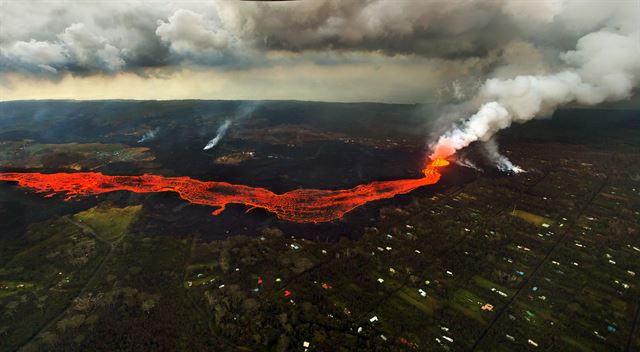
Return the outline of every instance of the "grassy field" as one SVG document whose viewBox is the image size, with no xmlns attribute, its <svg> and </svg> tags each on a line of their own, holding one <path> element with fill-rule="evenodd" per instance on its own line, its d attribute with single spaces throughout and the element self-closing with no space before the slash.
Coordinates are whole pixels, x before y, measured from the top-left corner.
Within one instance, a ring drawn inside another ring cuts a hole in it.
<svg viewBox="0 0 640 352">
<path fill-rule="evenodd" d="M 521 210 L 513 210 L 510 214 L 530 223 L 537 226 L 541 226 L 544 224 L 550 225 L 554 223 L 551 219 L 538 215 L 528 212 Z"/>
<path fill-rule="evenodd" d="M 486 324 L 485 316 L 489 316 L 489 312 L 484 315 L 482 314 L 485 313 L 481 310 L 481 306 L 485 303 L 483 299 L 464 289 L 458 289 L 454 294 L 451 302 L 450 303 L 453 308 L 466 316 L 475 320 L 482 324 Z"/>
<path fill-rule="evenodd" d="M 428 315 L 433 315 L 435 310 L 438 306 L 438 302 L 431 297 L 422 297 L 418 295 L 417 291 L 408 288 L 404 288 L 397 293 L 397 294 L 401 299 L 410 304 L 414 307 Z"/>
<path fill-rule="evenodd" d="M 102 239 L 112 242 L 121 237 L 132 223 L 137 219 L 142 206 L 136 205 L 122 208 L 106 207 L 98 206 L 74 215 L 76 220 L 87 225 L 99 233 Z"/>
</svg>

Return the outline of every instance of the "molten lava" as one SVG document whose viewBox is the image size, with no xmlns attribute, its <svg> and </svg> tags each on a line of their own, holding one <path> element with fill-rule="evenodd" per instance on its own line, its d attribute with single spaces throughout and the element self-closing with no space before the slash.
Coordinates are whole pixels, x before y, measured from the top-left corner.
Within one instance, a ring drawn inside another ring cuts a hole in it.
<svg viewBox="0 0 640 352">
<path fill-rule="evenodd" d="M 428 169 L 432 169 L 434 168 L 448 166 L 450 162 L 444 159 L 435 159 L 429 164 L 425 170 Z"/>
<path fill-rule="evenodd" d="M 128 191 L 138 193 L 165 192 L 175 192 L 183 199 L 192 203 L 215 207 L 214 215 L 220 214 L 229 203 L 243 204 L 251 208 L 262 208 L 275 214 L 281 219 L 294 222 L 325 222 L 340 218 L 346 213 L 368 202 L 393 197 L 399 194 L 406 194 L 419 187 L 437 183 L 441 177 L 437 169 L 449 164 L 446 160 L 435 159 L 423 170 L 424 178 L 375 182 L 344 190 L 299 189 L 280 194 L 276 194 L 266 189 L 220 182 L 207 182 L 184 177 L 170 177 L 148 174 L 140 176 L 111 176 L 93 172 L 43 174 L 39 173 L 0 173 L 0 181 L 16 181 L 20 187 L 28 188 L 40 193 L 47 193 L 46 198 L 60 192 L 66 192 L 67 200 L 77 196 L 94 195 L 116 191 Z"/>
</svg>

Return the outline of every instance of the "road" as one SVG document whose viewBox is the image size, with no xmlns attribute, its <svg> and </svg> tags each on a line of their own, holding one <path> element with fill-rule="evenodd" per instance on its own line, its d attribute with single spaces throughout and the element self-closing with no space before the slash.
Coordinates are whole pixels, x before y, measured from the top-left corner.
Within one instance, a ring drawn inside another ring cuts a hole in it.
<svg viewBox="0 0 640 352">
<path fill-rule="evenodd" d="M 99 236 L 92 228 L 85 224 L 77 221 L 68 216 L 64 216 L 63 219 L 67 222 L 78 227 L 85 232 L 93 236 L 98 241 L 107 245 L 108 247 L 108 251 L 100 260 L 100 262 L 89 278 L 75 297 L 70 301 L 68 305 L 63 308 L 60 313 L 55 316 L 46 323 L 22 345 L 16 350 L 21 351 L 25 351 L 27 346 L 42 333 L 52 328 L 55 323 L 62 319 L 67 312 L 71 309 L 74 301 L 84 295 L 94 282 L 98 274 L 104 267 L 109 258 L 111 258 L 114 249 L 124 236 L 124 234 L 113 243 L 110 242 Z"/>
<path fill-rule="evenodd" d="M 532 279 L 534 277 L 538 274 L 540 270 L 548 260 L 557 248 L 569 238 L 568 235 L 577 223 L 578 219 L 583 215 L 585 211 L 609 181 L 605 179 L 592 196 L 581 208 L 577 215 L 572 220 L 564 229 L 565 229 L 563 233 L 545 255 L 538 265 L 534 269 L 530 275 L 524 278 L 521 284 L 513 296 L 511 296 L 506 304 L 498 310 L 496 315 L 474 343 L 469 351 L 475 351 L 491 329 L 504 313 L 511 307 L 515 300 Z"/>
</svg>

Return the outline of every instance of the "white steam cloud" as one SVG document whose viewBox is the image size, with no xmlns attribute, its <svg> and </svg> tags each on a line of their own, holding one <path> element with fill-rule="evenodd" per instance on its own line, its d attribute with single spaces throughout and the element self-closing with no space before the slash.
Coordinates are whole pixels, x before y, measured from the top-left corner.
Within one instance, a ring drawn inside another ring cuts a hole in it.
<svg viewBox="0 0 640 352">
<path fill-rule="evenodd" d="M 216 136 L 207 143 L 203 150 L 208 150 L 216 146 L 224 136 L 226 133 L 232 122 L 230 119 L 226 119 L 223 124 L 218 128 Z"/>
<path fill-rule="evenodd" d="M 432 150 L 431 158 L 447 158 L 476 141 L 485 142 L 486 153 L 499 168 L 515 172 L 522 171 L 497 151 L 497 143 L 492 138 L 498 131 L 508 127 L 514 122 L 522 123 L 537 117 L 549 116 L 561 105 L 574 102 L 586 105 L 593 105 L 608 101 L 618 101 L 631 96 L 640 79 L 640 37 L 638 31 L 626 35 L 607 31 L 599 31 L 584 36 L 577 41 L 576 49 L 561 54 L 560 58 L 564 61 L 566 68 L 554 74 L 540 75 L 520 75 L 510 79 L 488 79 L 481 88 L 476 99 L 483 103 L 474 115 L 450 128 L 431 146 Z"/>
</svg>

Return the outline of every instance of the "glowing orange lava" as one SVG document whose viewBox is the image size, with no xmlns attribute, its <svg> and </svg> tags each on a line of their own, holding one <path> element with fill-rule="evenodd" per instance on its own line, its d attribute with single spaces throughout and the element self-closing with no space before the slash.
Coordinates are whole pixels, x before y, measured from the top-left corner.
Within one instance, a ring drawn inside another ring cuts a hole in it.
<svg viewBox="0 0 640 352">
<path fill-rule="evenodd" d="M 427 170 L 429 168 L 434 168 L 448 166 L 450 162 L 444 159 L 435 159 L 427 166 Z"/>
<path fill-rule="evenodd" d="M 111 176 L 93 172 L 43 174 L 39 173 L 0 173 L 0 181 L 17 181 L 19 186 L 52 196 L 60 192 L 66 192 L 67 200 L 77 196 L 94 195 L 116 191 L 128 191 L 138 193 L 165 192 L 175 192 L 183 199 L 195 204 L 206 205 L 217 208 L 212 214 L 219 215 L 228 203 L 243 204 L 251 208 L 262 208 L 274 213 L 281 219 L 294 222 L 325 222 L 340 218 L 346 213 L 370 201 L 394 197 L 399 194 L 406 194 L 419 187 L 437 183 L 441 177 L 437 169 L 449 164 L 446 160 L 436 159 L 423 170 L 424 178 L 374 182 L 343 190 L 298 189 L 281 194 L 276 194 L 266 189 L 220 182 L 207 182 L 184 177 L 170 177 L 148 174 L 140 176 Z"/>
</svg>

